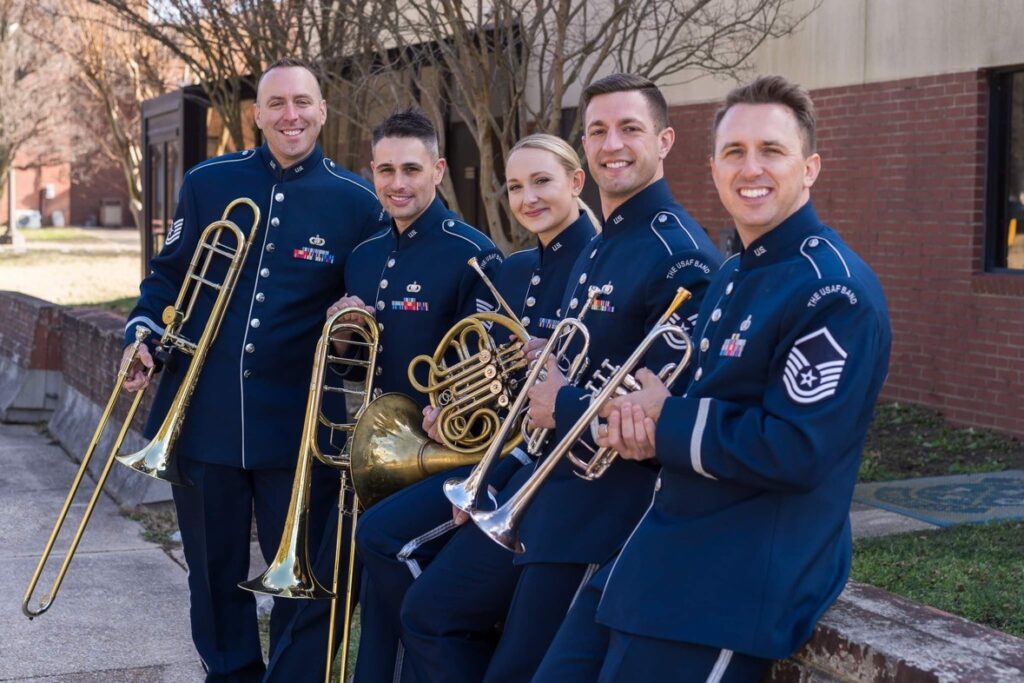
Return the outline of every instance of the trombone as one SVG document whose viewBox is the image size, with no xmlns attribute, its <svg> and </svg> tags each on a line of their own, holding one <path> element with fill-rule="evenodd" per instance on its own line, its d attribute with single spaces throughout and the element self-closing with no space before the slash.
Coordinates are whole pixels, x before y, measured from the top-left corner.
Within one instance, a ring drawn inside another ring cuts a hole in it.
<svg viewBox="0 0 1024 683">
<path fill-rule="evenodd" d="M 158 434 L 140 453 L 155 456 L 150 474 L 174 484 L 184 483 L 173 461 L 168 459 L 206 354 L 218 331 L 241 268 L 258 228 L 261 209 L 249 198 L 238 198 L 227 205 L 220 219 L 209 224 L 201 235 L 175 303 L 163 311 L 165 330 L 157 346 L 157 354 L 165 356 L 175 349 L 194 357 Z M 34 608 L 31 604 L 33 595 L 102 435 L 106 428 L 127 376 L 150 332 L 146 327 L 136 327 L 134 340 L 120 365 L 115 383 L 23 597 L 22 611 L 30 619 L 45 613 L 54 601 L 97 503 L 117 453 L 125 438 L 145 392 L 141 389 L 136 392 L 112 446 L 53 582 Z M 218 293 L 198 342 L 193 343 L 181 335 L 181 329 L 190 318 L 200 290 L 205 285 Z M 239 205 L 248 206 L 254 214 L 248 240 L 240 228 L 227 217 Z M 215 282 L 208 271 L 215 257 L 229 258 L 228 270 L 220 282 Z M 225 231 L 233 236 L 233 243 L 221 242 Z M 146 373 L 147 381 L 155 372 L 151 367 Z M 121 456 L 116 459 L 122 462 L 132 456 Z"/>
<path fill-rule="evenodd" d="M 376 321 L 370 313 L 358 307 L 346 307 L 335 312 L 326 321 L 316 346 L 295 477 L 281 540 L 276 554 L 264 574 L 239 584 L 242 589 L 277 597 L 331 600 L 327 646 L 327 661 L 325 681 L 329 682 L 334 656 L 334 631 L 338 600 L 339 575 L 346 513 L 351 517 L 340 661 L 340 671 L 346 670 L 351 625 L 352 585 L 355 569 L 355 534 L 359 511 L 358 495 L 353 498 L 351 508 L 346 509 L 345 496 L 350 487 L 351 433 L 370 402 L 379 336 Z M 308 546 L 309 499 L 314 459 L 340 471 L 338 518 L 332 585 L 329 590 L 319 582 L 314 574 Z M 335 423 L 323 411 L 323 396 L 331 392 L 360 396 L 360 407 L 350 422 Z M 361 390 L 328 385 L 325 378 L 327 368 L 363 367 L 365 374 Z M 318 432 L 321 425 L 330 428 L 332 439 L 335 432 L 341 432 L 348 437 L 337 453 L 325 453 L 318 444 Z M 367 359 L 332 354 L 334 342 L 367 350 Z M 354 317 L 359 321 L 342 320 Z"/>
<path fill-rule="evenodd" d="M 670 335 L 683 340 L 685 351 L 680 362 L 666 365 L 659 373 L 659 378 L 671 386 L 686 368 L 692 355 L 692 342 L 682 326 L 668 323 L 672 315 L 692 295 L 684 288 L 680 287 L 669 307 L 624 363 L 616 366 L 605 360 L 602 366 L 610 375 L 594 374 L 597 384 L 590 382 L 586 385 L 592 397 L 589 407 L 548 455 L 537 467 L 534 473 L 504 505 L 493 511 L 471 510 L 470 515 L 483 533 L 500 545 L 516 553 L 522 553 L 524 549 L 518 537 L 518 531 L 522 518 L 537 492 L 564 456 L 583 471 L 583 479 L 596 479 L 604 474 L 617 455 L 613 450 L 600 447 L 589 461 L 583 461 L 570 453 L 571 448 L 597 415 L 607 400 L 641 388 L 632 373 L 655 342 Z M 547 360 L 542 355 L 537 364 Z"/>
</svg>

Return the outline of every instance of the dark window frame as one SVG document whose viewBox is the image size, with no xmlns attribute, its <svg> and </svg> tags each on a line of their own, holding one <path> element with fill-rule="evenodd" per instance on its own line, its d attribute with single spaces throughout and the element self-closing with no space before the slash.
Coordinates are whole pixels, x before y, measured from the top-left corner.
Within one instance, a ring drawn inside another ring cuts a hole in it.
<svg viewBox="0 0 1024 683">
<path fill-rule="evenodd" d="M 1024 65 L 992 69 L 988 75 L 988 118 L 986 167 L 985 222 L 983 264 L 985 273 L 1024 276 L 1024 269 L 1007 267 L 1006 227 L 1008 223 L 1008 187 L 1010 180 L 1010 147 L 1013 83 L 1014 75 L 1024 76 Z M 1019 233 L 1024 231 L 1024 224 L 1018 226 Z M 1017 86 L 1024 87 L 1024 81 L 1020 81 Z"/>
</svg>

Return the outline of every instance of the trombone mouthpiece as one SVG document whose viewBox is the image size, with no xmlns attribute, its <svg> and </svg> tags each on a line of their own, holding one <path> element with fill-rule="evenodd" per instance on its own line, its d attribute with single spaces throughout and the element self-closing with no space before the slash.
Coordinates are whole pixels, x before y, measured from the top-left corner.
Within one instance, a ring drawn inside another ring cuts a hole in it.
<svg viewBox="0 0 1024 683">
<path fill-rule="evenodd" d="M 691 292 L 684 287 L 679 287 L 671 303 L 666 311 L 665 318 L 670 318 L 682 304 L 692 297 Z"/>
</svg>

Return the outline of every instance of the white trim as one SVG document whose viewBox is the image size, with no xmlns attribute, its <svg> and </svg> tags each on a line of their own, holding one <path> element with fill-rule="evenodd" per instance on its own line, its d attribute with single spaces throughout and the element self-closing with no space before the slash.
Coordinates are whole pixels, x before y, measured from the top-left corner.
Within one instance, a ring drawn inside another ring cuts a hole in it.
<svg viewBox="0 0 1024 683">
<path fill-rule="evenodd" d="M 374 199 L 379 201 L 376 195 L 373 191 L 361 184 L 351 179 L 338 174 L 329 167 L 329 161 L 325 156 L 322 160 L 322 164 L 327 172 L 343 181 L 348 182 L 371 195 Z"/>
<path fill-rule="evenodd" d="M 164 328 L 158 325 L 152 320 L 145 316 L 136 316 L 127 322 L 124 329 L 125 333 L 127 333 L 131 327 L 137 323 L 142 323 L 149 328 L 158 334 L 163 336 Z"/>
<path fill-rule="evenodd" d="M 658 216 L 665 215 L 675 219 L 680 228 L 684 231 L 693 244 L 695 249 L 699 250 L 700 248 L 696 240 L 690 231 L 675 214 L 665 211 L 661 211 L 652 220 L 650 226 L 652 230 L 657 234 L 655 223 Z M 668 245 L 665 243 L 666 249 L 668 249 Z M 672 254 L 672 252 L 669 248 L 669 253 Z M 665 240 L 662 240 L 664 245 Z"/>
<path fill-rule="evenodd" d="M 277 182 L 270 189 L 269 208 L 263 230 L 263 243 L 260 248 L 260 256 L 257 264 L 250 304 L 244 327 L 245 331 L 239 348 L 239 380 L 240 398 L 239 405 L 240 411 L 241 447 L 242 469 L 245 469 L 245 410 L 243 365 L 245 356 L 245 346 L 247 342 L 248 334 L 251 328 L 249 322 L 252 318 L 256 294 L 260 284 L 260 277 L 259 273 L 261 269 L 263 256 L 265 252 L 265 247 L 270 228 L 270 223 L 275 207 L 274 197 L 276 190 Z M 241 278 L 241 272 L 237 277 Z"/>
<path fill-rule="evenodd" d="M 583 589 L 596 572 L 598 568 L 598 563 L 589 563 L 587 568 L 565 613 L 572 609 Z"/>
<path fill-rule="evenodd" d="M 453 219 L 447 218 L 442 221 L 442 231 L 452 236 L 460 238 L 468 242 L 472 245 L 479 251 L 483 251 L 485 249 L 478 245 L 471 239 L 465 236 L 449 231 L 446 224 L 450 219 L 453 222 L 459 222 L 471 228 L 473 227 L 460 221 L 456 221 Z M 493 244 L 490 246 L 493 248 Z"/>
<path fill-rule="evenodd" d="M 708 677 L 705 683 L 720 683 L 724 676 L 733 654 L 733 650 L 722 649 L 717 660 Z"/>
<path fill-rule="evenodd" d="M 391 231 L 391 227 L 386 227 L 381 230 L 379 234 L 374 235 L 364 240 L 358 244 L 353 248 L 352 253 L 353 253 L 362 246 L 372 241 L 379 239 L 388 235 Z"/>
<path fill-rule="evenodd" d="M 724 269 L 725 265 L 730 261 L 734 259 L 739 257 L 740 253 L 738 252 L 725 259 L 719 269 L 720 271 Z"/>
<path fill-rule="evenodd" d="M 652 487 L 651 500 L 641 519 L 633 529 L 614 560 L 605 584 L 601 589 L 601 597 L 597 606 L 599 610 L 604 598 L 605 590 L 610 583 L 618 562 L 621 557 L 627 550 L 630 542 L 638 529 L 642 524 L 653 507 L 658 490 L 656 482 Z M 658 476 L 660 480 L 661 470 L 659 470 Z"/>
<path fill-rule="evenodd" d="M 851 272 L 843 256 L 829 240 L 825 238 L 817 236 L 812 236 L 805 239 L 801 244 L 799 251 L 810 262 L 816 273 L 819 279 L 823 279 L 823 275 L 811 255 L 807 254 L 804 250 L 804 246 L 811 240 L 817 240 L 825 243 L 834 251 L 842 264 L 846 273 L 847 277 L 852 277 Z"/>
<path fill-rule="evenodd" d="M 690 455 L 691 465 L 694 471 L 701 475 L 713 480 L 718 479 L 705 471 L 701 459 L 701 449 L 703 433 L 705 429 L 711 401 L 709 397 L 699 398 L 699 404 L 694 426 L 691 436 L 690 449 Z"/>
<path fill-rule="evenodd" d="M 453 520 L 449 520 L 439 526 L 435 527 L 406 543 L 397 554 L 396 558 L 407 565 L 414 578 L 417 578 L 421 572 L 418 562 L 414 559 L 410 559 L 410 555 L 417 549 L 424 544 L 447 533 L 458 526 Z"/>
<path fill-rule="evenodd" d="M 521 462 L 522 465 L 527 465 L 532 464 L 532 460 L 529 455 L 520 448 L 516 446 L 511 453 L 511 455 Z"/>
<path fill-rule="evenodd" d="M 506 257 L 506 259 L 510 259 L 510 258 L 519 254 L 523 254 L 532 251 L 537 251 L 539 247 L 532 247 L 534 248 L 529 248 L 513 252 Z"/>
<path fill-rule="evenodd" d="M 186 175 L 190 176 L 196 172 L 216 165 L 244 161 L 255 158 L 257 155 L 254 150 L 247 154 L 248 150 L 241 152 L 242 155 L 237 158 L 229 159 L 212 160 L 198 165 L 186 172 Z"/>
<path fill-rule="evenodd" d="M 400 639 L 397 645 L 395 664 L 393 674 L 392 683 L 400 683 L 402 676 L 402 671 L 404 664 L 404 653 L 405 651 L 403 642 Z M 343 672 L 341 675 L 344 680 L 346 674 Z"/>
</svg>

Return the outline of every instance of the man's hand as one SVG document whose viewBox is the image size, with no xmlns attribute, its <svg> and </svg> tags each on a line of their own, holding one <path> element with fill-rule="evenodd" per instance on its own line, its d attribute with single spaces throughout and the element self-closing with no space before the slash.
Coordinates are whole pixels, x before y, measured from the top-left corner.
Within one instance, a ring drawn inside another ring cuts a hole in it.
<svg viewBox="0 0 1024 683">
<path fill-rule="evenodd" d="M 427 405 L 423 408 L 422 412 L 423 416 L 422 427 L 424 431 L 430 439 L 436 442 L 440 442 L 438 431 L 437 419 L 441 411 L 441 408 Z"/>
<path fill-rule="evenodd" d="M 361 308 L 372 315 L 373 313 L 373 308 L 367 305 L 357 296 L 343 296 L 328 307 L 326 315 L 328 318 L 344 308 Z M 342 322 L 349 322 L 364 323 L 363 318 L 353 314 L 348 314 L 338 319 Z"/>
<path fill-rule="evenodd" d="M 554 357 L 549 356 L 546 363 L 545 370 L 547 374 L 546 378 L 531 387 L 528 391 L 529 405 L 528 414 L 530 427 L 534 428 L 538 427 L 552 429 L 556 427 L 554 416 L 555 404 L 559 390 L 568 383 L 565 377 L 559 369 Z"/>
<path fill-rule="evenodd" d="M 622 458 L 640 461 L 655 457 L 656 449 L 655 439 L 656 425 L 655 420 L 645 415 L 644 410 L 638 405 L 630 404 L 627 400 L 609 413 L 607 425 L 599 425 L 597 442 L 598 446 L 613 448 Z"/>
<path fill-rule="evenodd" d="M 154 367 L 154 362 L 148 348 L 145 344 L 140 344 L 134 360 L 126 373 L 126 378 L 121 388 L 127 392 L 135 392 L 149 386 L 148 370 Z M 131 345 L 123 349 L 122 364 L 126 362 L 132 351 Z"/>
<path fill-rule="evenodd" d="M 617 397 L 605 403 L 599 413 L 600 417 L 607 418 L 615 411 L 620 409 L 627 403 L 633 406 L 638 406 L 646 416 L 657 422 L 665 401 L 670 395 L 669 390 L 656 374 L 646 368 L 642 368 L 634 375 L 641 387 L 640 391 L 631 392 L 626 395 Z"/>
</svg>

